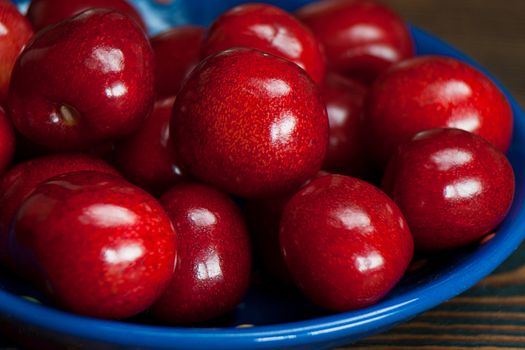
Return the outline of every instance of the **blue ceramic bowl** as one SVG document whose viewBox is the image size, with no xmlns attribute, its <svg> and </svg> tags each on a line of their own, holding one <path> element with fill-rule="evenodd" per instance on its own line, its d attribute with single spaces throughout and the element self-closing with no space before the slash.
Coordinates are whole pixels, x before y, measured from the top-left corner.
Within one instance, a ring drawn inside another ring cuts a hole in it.
<svg viewBox="0 0 525 350">
<path fill-rule="evenodd" d="M 251 349 L 289 348 L 316 349 L 333 347 L 354 342 L 364 337 L 387 329 L 443 302 L 466 290 L 492 271 L 506 259 L 519 245 L 525 236 L 525 210 L 523 206 L 525 186 L 525 115 L 511 95 L 500 85 L 512 105 L 515 119 L 514 139 L 509 155 L 516 174 L 517 192 L 512 210 L 494 238 L 484 244 L 445 256 L 429 264 L 421 270 L 407 275 L 389 296 L 375 306 L 356 311 L 339 314 L 325 315 L 300 296 L 293 293 L 273 290 L 263 286 L 254 287 L 236 311 L 216 325 L 200 328 L 176 328 L 153 325 L 144 317 L 127 323 L 97 320 L 74 315 L 19 297 L 26 296 L 41 297 L 32 290 L 7 276 L 0 276 L 0 330 L 30 342 L 39 348 L 58 348 L 91 349 Z M 135 0 L 153 34 L 170 26 L 188 23 L 207 25 L 218 14 L 241 1 L 224 0 L 216 1 L 178 0 L 166 5 L 144 0 Z M 418 54 L 435 54 L 451 56 L 467 62 L 483 70 L 468 57 L 436 38 L 417 28 L 411 28 Z M 305 0 L 269 1 L 288 10 L 292 10 L 310 1 Z M 254 324 L 252 328 L 235 328 L 241 324 Z M 25 7 L 27 1 L 19 1 L 21 9 Z"/>
</svg>

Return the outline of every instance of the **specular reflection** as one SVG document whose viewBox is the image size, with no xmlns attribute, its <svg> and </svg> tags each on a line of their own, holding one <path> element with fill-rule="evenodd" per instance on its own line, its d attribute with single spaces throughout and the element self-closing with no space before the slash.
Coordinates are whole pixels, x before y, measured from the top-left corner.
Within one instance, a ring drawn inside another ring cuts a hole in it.
<svg viewBox="0 0 525 350">
<path fill-rule="evenodd" d="M 138 219 L 137 215 L 132 211 L 123 207 L 111 204 L 97 204 L 84 208 L 82 214 L 79 218 L 79 221 L 84 224 L 97 226 L 104 228 L 108 228 L 133 225 L 137 223 Z"/>
<path fill-rule="evenodd" d="M 278 27 L 266 24 L 255 24 L 249 28 L 261 38 L 270 43 L 274 47 L 286 55 L 290 58 L 299 58 L 303 52 L 303 48 L 300 41 L 296 38 L 293 34 L 289 33 L 287 29 L 282 27 Z"/>
<path fill-rule="evenodd" d="M 443 191 L 443 194 L 446 199 L 468 199 L 473 197 L 481 193 L 483 188 L 481 183 L 479 179 L 473 178 L 466 178 L 468 179 L 463 179 L 446 186 Z"/>
<path fill-rule="evenodd" d="M 333 224 L 337 227 L 341 227 L 350 230 L 359 229 L 363 233 L 369 233 L 373 231 L 374 227 L 370 218 L 368 214 L 358 208 L 346 207 L 344 208 L 340 208 L 334 212 L 332 216 L 334 220 Z"/>
<path fill-rule="evenodd" d="M 124 56 L 123 52 L 119 49 L 111 47 L 97 47 L 85 61 L 86 66 L 94 70 L 99 70 L 104 73 L 108 73 L 112 72 L 116 73 L 121 72 L 124 68 Z"/>
<path fill-rule="evenodd" d="M 205 280 L 215 278 L 222 275 L 222 271 L 220 263 L 220 259 L 215 250 L 210 249 L 203 260 L 197 264 L 197 278 L 200 280 Z"/>
<path fill-rule="evenodd" d="M 377 251 L 373 251 L 368 254 L 364 256 L 360 256 L 356 258 L 356 266 L 359 272 L 363 273 L 380 268 L 384 265 L 384 261 L 383 256 L 376 252 Z"/>
<path fill-rule="evenodd" d="M 195 208 L 191 210 L 190 210 L 188 214 L 189 219 L 190 219 L 195 226 L 208 226 L 216 224 L 217 220 L 217 218 L 214 213 L 204 208 Z"/>
<path fill-rule="evenodd" d="M 438 170 L 443 171 L 447 171 L 456 167 L 463 166 L 469 163 L 474 159 L 471 153 L 462 149 L 458 148 L 445 148 L 447 149 L 440 150 L 431 155 L 431 160 L 436 166 Z"/>
<path fill-rule="evenodd" d="M 294 113 L 286 111 L 281 114 L 277 120 L 273 122 L 270 128 L 270 135 L 272 143 L 280 145 L 288 143 L 292 137 L 295 130 L 297 121 Z"/>
<path fill-rule="evenodd" d="M 9 31 L 6 26 L 2 23 L 0 21 L 0 36 L 4 36 L 8 34 L 9 32 Z"/>
<path fill-rule="evenodd" d="M 132 262 L 138 259 L 144 255 L 144 248 L 140 245 L 136 243 L 131 244 L 124 244 L 120 247 L 116 249 L 110 248 L 104 250 L 103 255 L 104 259 L 107 263 L 112 264 L 127 263 Z"/>
</svg>

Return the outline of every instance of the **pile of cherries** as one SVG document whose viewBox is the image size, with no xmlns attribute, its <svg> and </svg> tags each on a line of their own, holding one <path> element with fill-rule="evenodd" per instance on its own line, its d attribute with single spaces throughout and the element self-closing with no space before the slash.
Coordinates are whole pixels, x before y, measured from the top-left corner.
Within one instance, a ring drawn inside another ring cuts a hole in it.
<svg viewBox="0 0 525 350">
<path fill-rule="evenodd" d="M 35 284 L 56 305 L 73 312 L 99 318 L 124 319 L 145 311 L 169 324 L 195 324 L 225 315 L 240 302 L 251 282 L 252 252 L 255 266 L 275 282 L 296 285 L 311 301 L 331 311 L 345 311 L 373 305 L 390 291 L 406 272 L 415 251 L 432 252 L 475 244 L 492 232 L 506 216 L 514 196 L 514 171 L 504 154 L 509 148 L 513 126 L 512 111 L 502 92 L 485 76 L 465 63 L 446 57 L 415 57 L 412 39 L 404 22 L 391 10 L 373 0 L 326 0 L 308 5 L 291 14 L 271 5 L 242 4 L 221 15 L 209 28 L 178 27 L 149 39 L 139 14 L 125 0 L 33 0 L 25 17 L 7 0 L 0 1 L 0 103 L 5 111 L 0 113 L 0 256 L 5 268 Z"/>
</svg>

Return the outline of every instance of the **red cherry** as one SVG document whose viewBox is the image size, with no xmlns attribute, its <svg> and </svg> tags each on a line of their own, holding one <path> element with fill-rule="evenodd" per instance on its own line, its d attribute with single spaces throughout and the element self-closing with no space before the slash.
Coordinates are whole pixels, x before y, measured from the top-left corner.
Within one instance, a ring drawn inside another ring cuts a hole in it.
<svg viewBox="0 0 525 350">
<path fill-rule="evenodd" d="M 27 13 L 27 17 L 37 32 L 43 28 L 79 14 L 86 10 L 96 8 L 104 8 L 122 12 L 134 19 L 141 27 L 146 32 L 146 26 L 137 10 L 125 0 L 69 0 L 65 1 L 61 0 L 31 0 Z"/>
<path fill-rule="evenodd" d="M 199 179 L 242 197 L 269 197 L 293 191 L 318 172 L 325 154 L 328 134 L 328 123 L 325 107 L 316 85 L 297 65 L 274 56 L 250 49 L 232 49 L 208 58 L 193 71 L 176 100 L 171 125 L 174 145 L 182 166 Z"/>
<path fill-rule="evenodd" d="M 177 266 L 169 287 L 153 306 L 151 310 L 153 315 L 169 323 L 180 324 L 203 322 L 222 315 L 233 309 L 241 300 L 247 290 L 250 281 L 251 257 L 249 239 L 239 210 L 229 197 L 209 187 L 195 184 L 183 184 L 175 187 L 160 199 L 176 229 L 179 248 Z"/>
<path fill-rule="evenodd" d="M 26 44 L 33 35 L 33 31 L 29 22 L 10 1 L 0 1 L 0 90 L 0 105 L 5 106 L 10 79 L 13 67 L 18 56 Z"/>
<path fill-rule="evenodd" d="M 406 25 L 398 15 L 386 6 L 373 0 L 323 0 L 325 1 L 310 3 L 296 12 L 297 17 L 311 29 L 323 45 L 326 53 L 329 67 L 333 70 L 352 78 L 358 79 L 366 83 L 372 83 L 379 74 L 389 68 L 392 64 L 414 56 L 414 46 L 410 34 Z"/>
<path fill-rule="evenodd" d="M 491 81 L 481 73 L 470 66 L 455 59 L 435 56 L 415 58 L 398 64 L 377 80 L 369 93 L 366 105 L 366 121 L 369 131 L 370 146 L 377 164 L 383 168 L 398 145 L 408 141 L 417 133 L 428 129 L 446 127 L 462 129 L 479 135 L 491 142 L 502 152 L 506 152 L 510 144 L 513 126 L 512 110 L 505 97 Z"/>
<path fill-rule="evenodd" d="M 14 154 L 15 150 L 15 137 L 11 122 L 6 116 L 4 112 L 0 106 L 0 109 L 0 168 L 0 175 L 2 175 L 7 169 L 10 164 Z"/>
<path fill-rule="evenodd" d="M 116 175 L 118 175 L 117 171 L 102 160 L 87 155 L 79 154 L 62 154 L 33 159 L 17 165 L 4 175 L 0 180 L 0 261 L 12 267 L 13 266 L 8 253 L 9 239 L 8 235 L 10 226 L 16 212 L 22 203 L 33 191 L 39 184 L 52 177 L 71 172 L 87 170 L 96 171 Z"/>
<path fill-rule="evenodd" d="M 155 78 L 157 97 L 159 99 L 174 96 L 179 92 L 183 82 L 187 76 L 201 60 L 205 29 L 201 27 L 189 26 L 180 26 L 160 34 L 154 37 L 150 40 L 155 56 Z"/>
<path fill-rule="evenodd" d="M 254 3 L 237 6 L 220 16 L 211 26 L 208 33 L 204 48 L 206 56 L 234 47 L 246 47 L 260 50 L 294 62 L 306 71 L 316 83 L 323 82 L 325 74 L 325 58 L 319 43 L 312 33 L 290 14 L 272 5 Z"/>
<path fill-rule="evenodd" d="M 13 234 L 14 256 L 26 272 L 26 276 L 35 276 L 36 281 L 55 302 L 66 309 L 79 314 L 101 318 L 119 319 L 132 316 L 147 309 L 162 293 L 173 274 L 176 256 L 176 236 L 169 219 L 158 202 L 145 192 L 112 175 L 95 172 L 77 172 L 54 177 L 39 185 L 20 207 L 14 223 Z"/>
<path fill-rule="evenodd" d="M 404 213 L 414 236 L 416 248 L 423 250 L 436 250 L 456 248 L 474 242 L 490 232 L 504 219 L 512 203 L 514 192 L 514 175 L 511 165 L 503 154 L 480 137 L 458 129 L 436 129 L 418 133 L 409 143 L 401 146 L 389 164 L 382 186 L 392 197 Z"/>
<path fill-rule="evenodd" d="M 330 128 L 330 134 L 328 147 L 326 157 L 323 164 L 324 169 L 348 175 L 357 176 L 365 176 L 369 171 L 368 160 L 365 141 L 365 131 L 362 119 L 363 105 L 367 90 L 364 86 L 357 82 L 334 74 L 329 74 L 323 88 L 323 95 L 326 105 Z"/>
<path fill-rule="evenodd" d="M 31 141 L 51 149 L 62 150 L 83 149 L 133 132 L 152 109 L 154 100 L 153 77 L 153 56 L 151 47 L 143 31 L 126 15 L 113 11 L 99 9 L 85 12 L 37 34 L 20 56 L 14 68 L 8 100 L 9 114 L 18 130 Z"/>
<path fill-rule="evenodd" d="M 383 192 L 366 182 L 350 177 L 338 175 L 328 175 L 314 180 L 291 198 L 284 210 L 280 228 L 280 238 L 282 250 L 288 267 L 295 280 L 307 297 L 320 306 L 336 311 L 345 311 L 364 307 L 374 304 L 388 293 L 403 275 L 413 255 L 413 241 L 407 225 L 399 209 Z"/>
<path fill-rule="evenodd" d="M 175 98 L 171 98 L 156 103 L 153 112 L 144 122 L 140 130 L 131 136 L 117 144 L 115 152 L 115 161 L 119 169 L 129 181 L 155 194 L 161 194 L 183 179 L 182 171 L 178 165 L 170 136 L 169 126 L 170 122 L 172 109 Z"/>
</svg>

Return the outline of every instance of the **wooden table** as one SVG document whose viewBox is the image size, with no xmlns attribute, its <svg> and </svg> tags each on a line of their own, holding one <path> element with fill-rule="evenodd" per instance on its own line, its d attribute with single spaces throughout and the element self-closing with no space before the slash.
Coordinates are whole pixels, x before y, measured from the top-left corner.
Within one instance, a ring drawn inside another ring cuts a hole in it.
<svg viewBox="0 0 525 350">
<path fill-rule="evenodd" d="M 374 336 L 346 349 L 358 350 L 395 350 L 399 349 L 444 350 L 480 349 L 485 350 L 508 350 L 525 348 L 525 245 L 494 274 L 466 293 L 386 333 Z M 513 93 L 522 106 L 525 106 L 525 0 L 384 0 L 408 20 L 442 38 L 468 54 L 487 68 Z"/>
</svg>

